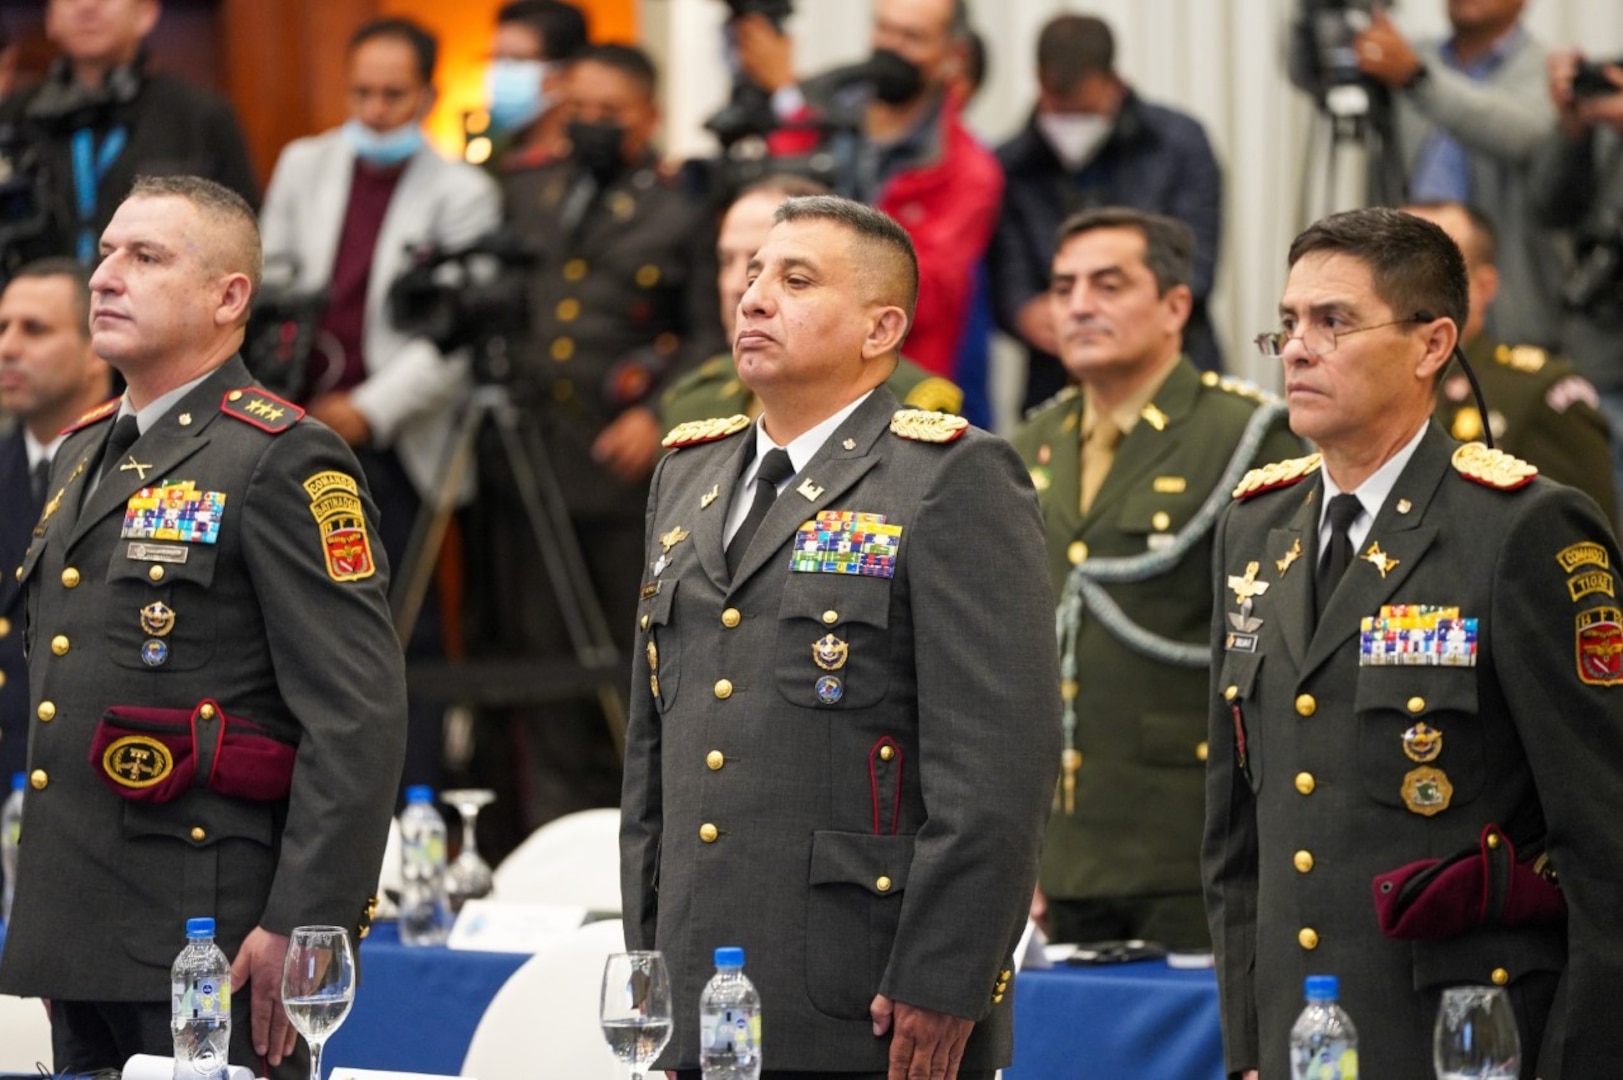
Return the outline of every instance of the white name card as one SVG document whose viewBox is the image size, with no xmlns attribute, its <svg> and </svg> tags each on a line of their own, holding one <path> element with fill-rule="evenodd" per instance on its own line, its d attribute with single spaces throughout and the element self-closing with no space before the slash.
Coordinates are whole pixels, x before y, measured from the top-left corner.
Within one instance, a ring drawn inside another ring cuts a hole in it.
<svg viewBox="0 0 1623 1080">
<path fill-rule="evenodd" d="M 530 954 L 584 925 L 588 911 L 582 907 L 537 903 L 522 903 L 487 900 L 469 900 L 463 906 L 447 940 L 448 947 L 452 949 Z"/>
</svg>

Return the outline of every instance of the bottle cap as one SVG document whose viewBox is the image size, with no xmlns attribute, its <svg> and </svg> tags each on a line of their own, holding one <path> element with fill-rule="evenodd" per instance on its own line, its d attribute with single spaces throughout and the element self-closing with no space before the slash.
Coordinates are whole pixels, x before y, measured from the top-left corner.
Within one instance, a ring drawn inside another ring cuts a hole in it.
<svg viewBox="0 0 1623 1080">
<path fill-rule="evenodd" d="M 23 772 L 15 772 L 11 779 L 11 790 L 16 791 L 21 791 L 25 789 L 26 783 L 26 774 Z"/>
<path fill-rule="evenodd" d="M 743 948 L 734 946 L 716 948 L 714 954 L 714 961 L 717 968 L 741 968 L 744 964 L 745 956 Z"/>
<path fill-rule="evenodd" d="M 407 788 L 406 793 L 406 803 L 411 804 L 432 803 L 434 799 L 432 787 L 425 785 L 415 785 Z"/>
<path fill-rule="evenodd" d="M 215 936 L 216 928 L 215 918 L 210 917 L 196 917 L 187 919 L 186 928 L 187 939 L 211 938 Z"/>
<path fill-rule="evenodd" d="M 1308 1001 L 1334 1001 L 1338 999 L 1339 993 L 1338 977 L 1334 975 L 1308 975 L 1305 981 L 1305 996 Z"/>
</svg>

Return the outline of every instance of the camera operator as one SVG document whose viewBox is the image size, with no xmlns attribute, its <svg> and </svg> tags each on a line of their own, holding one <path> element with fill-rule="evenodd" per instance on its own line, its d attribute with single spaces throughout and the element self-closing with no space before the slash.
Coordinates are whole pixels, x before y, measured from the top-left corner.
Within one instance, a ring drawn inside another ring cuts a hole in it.
<svg viewBox="0 0 1623 1080">
<path fill-rule="evenodd" d="M 437 40 L 407 19 L 379 19 L 357 29 L 347 46 L 349 120 L 341 127 L 293 142 L 282 152 L 270 183 L 260 225 L 267 264 L 294 268 L 286 292 L 302 296 L 325 291 L 327 300 L 315 327 L 317 345 L 294 396 L 354 448 L 381 514 L 380 540 L 398 576 L 410 573 L 403 558 L 418 510 L 432 492 L 454 435 L 455 408 L 467 390 L 467 356 L 444 356 L 430 339 L 402 332 L 389 316 L 386 295 L 419 244 L 455 252 L 495 228 L 501 219 L 496 184 L 472 165 L 444 159 L 429 146 L 420 125 L 433 106 Z M 405 783 L 438 785 L 440 778 L 440 709 L 412 700 Z M 436 655 L 440 650 L 436 604 L 429 603 L 418 621 L 407 656 Z"/>
<path fill-rule="evenodd" d="M 1614 477 L 1623 482 L 1623 61 L 1586 64 L 1576 49 L 1552 53 L 1548 63 L 1549 92 L 1558 114 L 1558 131 L 1544 145 L 1534 164 L 1531 189 L 1534 210 L 1543 224 L 1573 229 L 1578 262 L 1563 294 L 1569 308 L 1565 328 L 1567 345 L 1572 361 L 1596 386 L 1613 432 Z"/>
<path fill-rule="evenodd" d="M 1489 331 L 1499 339 L 1555 348 L 1559 337 L 1559 260 L 1554 239 L 1532 220 L 1527 191 L 1529 166 L 1535 151 L 1554 126 L 1554 113 L 1542 89 L 1545 52 L 1520 19 L 1527 0 L 1446 0 L 1452 36 L 1445 41 L 1410 43 L 1377 2 L 1369 26 L 1353 43 L 1361 72 L 1391 90 L 1396 106 L 1397 145 L 1407 192 L 1373 191 L 1372 202 L 1395 205 L 1401 202 L 1461 202 L 1479 207 L 1499 228 L 1503 293 L 1491 316 Z"/>
<path fill-rule="evenodd" d="M 34 193 L 45 216 L 38 235 L 30 238 L 21 255 L 71 254 L 87 264 L 95 257 L 97 239 L 138 174 L 194 174 L 218 181 L 257 206 L 258 190 L 234 111 L 223 99 L 164 73 L 151 71 L 143 43 L 161 15 L 160 0 L 47 0 L 45 18 L 46 36 L 63 51 L 41 84 L 0 104 L 0 129 L 11 129 L 19 140 L 11 167 L 34 176 Z"/>
<path fill-rule="evenodd" d="M 931 373 L 951 380 L 978 264 L 992 235 L 1001 200 L 1004 176 L 996 160 L 959 121 L 960 102 L 951 90 L 963 65 L 969 29 L 964 0 L 877 0 L 871 36 L 872 58 L 868 63 L 796 84 L 792 69 L 792 40 L 761 13 L 744 14 L 734 20 L 739 63 L 745 75 L 771 94 L 777 120 L 790 128 L 768 141 L 776 154 L 802 153 L 822 142 L 842 165 L 841 192 L 877 206 L 908 231 L 918 255 L 921 277 L 916 317 L 905 347 L 906 354 Z M 855 117 L 855 130 L 832 120 Z M 818 125 L 828 126 L 827 134 L 816 135 Z"/>
</svg>

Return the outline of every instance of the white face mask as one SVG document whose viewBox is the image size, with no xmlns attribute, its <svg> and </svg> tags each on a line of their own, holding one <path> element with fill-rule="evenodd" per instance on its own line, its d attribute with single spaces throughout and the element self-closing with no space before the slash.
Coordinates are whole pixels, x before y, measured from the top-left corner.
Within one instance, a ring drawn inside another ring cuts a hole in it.
<svg viewBox="0 0 1623 1080">
<path fill-rule="evenodd" d="M 1036 120 L 1038 130 L 1064 166 L 1073 171 L 1081 168 L 1091 161 L 1113 131 L 1113 120 L 1109 117 L 1084 113 L 1039 113 Z"/>
</svg>

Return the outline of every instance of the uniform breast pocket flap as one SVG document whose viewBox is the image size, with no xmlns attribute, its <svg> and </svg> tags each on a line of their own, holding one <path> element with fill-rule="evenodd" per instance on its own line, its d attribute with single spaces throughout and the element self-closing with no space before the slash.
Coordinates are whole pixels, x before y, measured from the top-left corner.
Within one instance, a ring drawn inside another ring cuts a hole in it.
<svg viewBox="0 0 1623 1080">
<path fill-rule="evenodd" d="M 218 550 L 211 545 L 189 544 L 156 545 L 131 542 L 117 545 L 108 568 L 108 603 L 103 613 L 110 658 L 121 667 L 150 671 L 195 671 L 209 662 L 215 653 L 218 606 L 207 594 L 214 574 Z"/>
<path fill-rule="evenodd" d="M 1360 666 L 1353 700 L 1359 724 L 1360 773 L 1370 797 L 1383 804 L 1402 807 L 1425 817 L 1445 812 L 1451 806 L 1470 802 L 1481 792 L 1485 776 L 1483 734 L 1479 717 L 1476 668 L 1433 666 Z"/>
<path fill-rule="evenodd" d="M 887 696 L 889 664 L 887 651 L 891 579 L 822 573 L 788 575 L 780 605 L 775 666 L 780 695 L 792 704 L 815 709 L 848 709 L 872 706 Z"/>
</svg>

